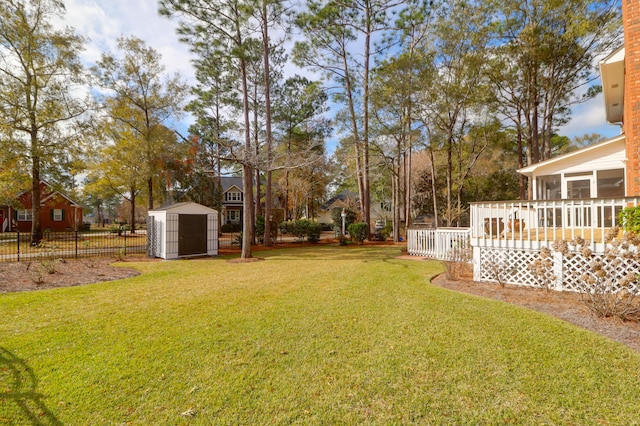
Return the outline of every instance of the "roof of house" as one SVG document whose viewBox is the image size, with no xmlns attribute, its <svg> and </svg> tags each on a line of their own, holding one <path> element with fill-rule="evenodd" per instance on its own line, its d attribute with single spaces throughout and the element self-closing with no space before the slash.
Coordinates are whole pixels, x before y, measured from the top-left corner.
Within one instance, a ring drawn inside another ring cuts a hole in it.
<svg viewBox="0 0 640 426">
<path fill-rule="evenodd" d="M 81 208 L 82 206 L 67 195 L 59 190 L 55 190 L 47 181 L 41 179 L 40 183 L 46 186 L 51 192 L 43 192 L 41 195 L 41 199 L 40 203 L 42 204 L 57 195 L 61 196 L 68 201 L 70 205 L 76 207 Z M 25 190 L 19 193 L 16 197 L 16 199 L 27 193 L 31 193 L 31 189 Z"/>
<path fill-rule="evenodd" d="M 575 151 L 546 160 L 517 170 L 517 172 L 527 176 L 538 175 L 546 169 L 554 170 L 573 165 L 579 165 L 584 170 L 592 170 L 596 169 L 593 165 L 586 162 L 586 158 L 604 161 L 613 153 L 621 152 L 622 157 L 624 157 L 625 135 L 623 134 L 588 146 Z"/>
<path fill-rule="evenodd" d="M 319 208 L 322 210 L 329 210 L 338 207 L 348 207 L 348 200 L 358 200 L 359 198 L 358 194 L 345 190 L 334 196 L 325 203 Z"/>
<path fill-rule="evenodd" d="M 222 191 L 223 193 L 226 192 L 234 186 L 241 190 L 243 190 L 243 186 L 242 177 L 221 177 L 221 181 Z"/>
</svg>

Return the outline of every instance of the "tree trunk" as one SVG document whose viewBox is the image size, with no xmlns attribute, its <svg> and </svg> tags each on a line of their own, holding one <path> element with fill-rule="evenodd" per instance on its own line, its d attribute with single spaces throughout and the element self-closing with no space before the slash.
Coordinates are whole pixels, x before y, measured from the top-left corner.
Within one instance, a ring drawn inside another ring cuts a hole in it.
<svg viewBox="0 0 640 426">
<path fill-rule="evenodd" d="M 342 58 L 345 75 L 345 86 L 348 102 L 348 109 L 352 128 L 354 148 L 355 149 L 356 171 L 361 211 L 364 215 L 364 195 L 365 191 L 363 177 L 363 171 L 362 156 L 360 144 L 360 133 L 358 129 L 355 107 L 355 101 L 353 98 L 353 89 L 347 61 L 347 56 L 343 54 Z"/>
<path fill-rule="evenodd" d="M 41 208 L 40 201 L 41 197 L 40 184 L 40 157 L 34 156 L 32 160 L 32 186 L 31 190 L 32 200 L 32 218 L 31 241 L 32 246 L 40 243 L 43 236 L 40 217 Z"/>
<path fill-rule="evenodd" d="M 447 143 L 447 162 L 446 185 L 446 201 L 447 205 L 446 212 L 446 222 L 448 227 L 452 226 L 452 214 L 453 206 L 452 195 L 453 197 L 452 190 L 453 180 L 452 176 L 453 172 L 452 153 L 452 137 L 453 136 L 449 135 Z"/>
<path fill-rule="evenodd" d="M 262 0 L 262 33 L 264 48 L 263 59 L 264 67 L 265 104 L 266 157 L 267 155 L 266 166 L 265 210 L 263 244 L 266 246 L 271 246 L 271 196 L 271 160 L 272 140 L 271 117 L 270 82 L 270 68 L 269 57 L 270 53 L 267 12 L 267 0 Z M 259 198 L 256 204 L 260 204 Z"/>
<path fill-rule="evenodd" d="M 241 78 L 243 102 L 243 117 L 245 126 L 244 133 L 245 144 L 243 152 L 242 167 L 243 193 L 243 216 L 242 220 L 243 226 L 242 240 L 241 259 L 252 258 L 251 234 L 253 202 L 251 167 L 250 165 L 251 147 L 251 140 L 249 110 L 249 105 L 246 61 L 244 55 L 244 47 L 242 34 L 240 30 L 239 24 L 236 20 L 236 36 L 237 46 L 241 53 L 239 59 Z"/>
<path fill-rule="evenodd" d="M 429 151 L 431 167 L 431 181 L 432 199 L 434 215 L 434 225 L 437 229 L 439 226 L 439 216 L 437 196 L 436 179 L 435 157 L 431 145 L 429 145 Z"/>
<path fill-rule="evenodd" d="M 369 159 L 369 83 L 370 51 L 371 37 L 369 28 L 367 28 L 365 39 L 364 67 L 363 86 L 363 164 L 363 219 L 367 226 L 367 240 L 371 234 L 370 197 Z M 366 8 L 367 18 L 367 26 L 369 27 L 370 23 L 373 18 L 370 14 L 370 9 Z"/>
<path fill-rule="evenodd" d="M 136 200 L 136 194 L 134 189 L 132 188 L 130 192 L 130 202 L 131 206 L 130 213 L 131 227 L 131 231 L 130 231 L 133 235 L 135 232 L 135 219 L 136 203 L 135 198 Z"/>
<path fill-rule="evenodd" d="M 408 143 L 407 152 L 405 156 L 404 186 L 405 190 L 404 195 L 405 229 L 409 229 L 411 225 L 411 184 L 412 162 L 412 143 L 411 120 L 410 116 L 411 112 L 411 108 L 409 105 L 408 114 Z"/>
</svg>

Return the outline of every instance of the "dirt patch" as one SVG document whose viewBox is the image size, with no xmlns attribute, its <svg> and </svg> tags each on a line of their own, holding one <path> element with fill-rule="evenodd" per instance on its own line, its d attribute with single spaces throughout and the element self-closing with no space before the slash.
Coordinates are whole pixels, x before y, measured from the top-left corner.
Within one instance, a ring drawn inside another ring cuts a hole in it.
<svg viewBox="0 0 640 426">
<path fill-rule="evenodd" d="M 229 259 L 228 258 L 227 263 L 248 263 L 253 262 L 260 261 L 264 260 L 264 258 L 256 257 L 252 257 L 250 258 L 237 258 Z"/>
</svg>

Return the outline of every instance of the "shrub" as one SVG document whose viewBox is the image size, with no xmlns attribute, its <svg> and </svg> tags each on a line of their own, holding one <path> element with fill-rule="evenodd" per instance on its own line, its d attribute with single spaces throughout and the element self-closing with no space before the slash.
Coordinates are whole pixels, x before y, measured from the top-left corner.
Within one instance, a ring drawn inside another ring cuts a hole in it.
<svg viewBox="0 0 640 426">
<path fill-rule="evenodd" d="M 362 244 L 367 237 L 369 232 L 369 228 L 368 224 L 363 222 L 359 223 L 353 223 L 348 226 L 347 230 L 353 241 Z"/>
<path fill-rule="evenodd" d="M 231 243 L 232 245 L 236 245 L 242 248 L 243 242 L 243 234 L 241 231 L 239 234 L 234 237 Z"/>
<path fill-rule="evenodd" d="M 556 277 L 553 271 L 553 260 L 550 249 L 546 247 L 542 247 L 539 253 L 539 257 L 529 264 L 528 267 L 540 288 L 544 288 L 548 291 L 551 289 L 556 279 Z"/>
<path fill-rule="evenodd" d="M 342 208 L 336 207 L 331 210 L 331 216 L 335 229 L 342 230 Z M 356 222 L 357 218 L 357 213 L 349 208 L 345 208 L 346 217 L 345 218 L 345 229 L 351 224 Z"/>
<path fill-rule="evenodd" d="M 632 267 L 630 271 L 625 268 L 624 261 L 632 261 L 636 264 L 640 262 L 640 240 L 634 232 L 624 232 L 621 238 L 617 238 L 618 228 L 613 228 L 607 235 L 606 240 L 607 244 L 603 255 L 597 256 L 593 254 L 587 241 L 577 238 L 569 244 L 576 246 L 576 251 L 580 252 L 589 262 L 585 272 L 580 276 L 581 282 L 581 297 L 586 306 L 598 317 L 615 317 L 625 320 L 640 321 L 640 298 L 637 287 L 639 278 L 637 271 Z"/>
<path fill-rule="evenodd" d="M 393 233 L 393 223 L 391 222 L 387 222 L 384 227 L 380 232 L 381 232 L 385 239 L 390 238 Z"/>
<path fill-rule="evenodd" d="M 131 230 L 131 226 L 125 223 L 121 223 L 119 224 L 115 224 L 110 227 L 111 234 L 112 233 L 117 233 L 118 235 L 122 235 L 126 232 L 130 231 Z"/>
<path fill-rule="evenodd" d="M 464 246 L 456 246 L 449 251 L 449 258 L 450 260 L 443 262 L 446 272 L 447 278 L 455 281 L 460 279 L 469 272 L 472 259 L 472 251 L 470 247 Z"/>
<path fill-rule="evenodd" d="M 322 231 L 322 225 L 318 223 L 310 221 L 306 221 L 308 222 L 306 226 L 306 237 L 308 242 L 314 242 L 312 243 L 319 242 Z"/>
<path fill-rule="evenodd" d="M 259 243 L 264 243 L 264 238 L 265 220 L 264 216 L 258 216 L 256 220 L 256 237 Z M 275 241 L 277 234 L 277 223 L 272 220 L 270 226 L 270 232 L 272 241 Z"/>
<path fill-rule="evenodd" d="M 242 229 L 242 225 L 238 223 L 239 224 L 223 224 L 220 230 L 224 233 L 233 233 L 240 232 Z"/>
<path fill-rule="evenodd" d="M 315 242 L 319 241 L 322 230 L 322 225 L 313 221 L 304 219 L 293 221 L 288 221 L 280 223 L 280 228 L 284 233 L 288 233 L 297 237 L 300 241 L 304 241 L 305 239 L 310 242 Z"/>
<path fill-rule="evenodd" d="M 621 211 L 619 217 L 619 221 L 624 231 L 629 232 L 640 233 L 640 206 L 636 206 L 634 207 L 627 207 Z"/>
</svg>

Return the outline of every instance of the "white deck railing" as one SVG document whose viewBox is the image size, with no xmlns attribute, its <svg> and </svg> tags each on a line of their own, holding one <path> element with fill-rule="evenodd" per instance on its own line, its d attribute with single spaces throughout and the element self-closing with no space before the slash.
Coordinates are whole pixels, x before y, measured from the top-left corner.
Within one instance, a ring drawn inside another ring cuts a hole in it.
<svg viewBox="0 0 640 426">
<path fill-rule="evenodd" d="M 469 261 L 471 256 L 470 235 L 471 237 L 470 228 L 439 228 L 435 229 L 408 229 L 407 247 L 408 253 L 412 255 L 428 257 L 440 260 L 452 261 L 459 260 L 464 260 Z"/>
<path fill-rule="evenodd" d="M 529 266 L 540 258 L 540 247 L 552 248 L 553 242 L 560 240 L 570 241 L 579 236 L 590 243 L 593 255 L 586 259 L 582 253 L 574 252 L 570 257 L 554 251 L 552 258 L 554 281 L 551 287 L 556 290 L 579 291 L 581 287 L 580 277 L 594 258 L 602 259 L 607 235 L 612 228 L 621 225 L 619 215 L 624 208 L 638 206 L 640 202 L 639 198 L 530 201 L 481 202 L 471 204 L 471 228 L 408 229 L 407 247 L 409 254 L 447 261 L 472 260 L 474 271 L 474 281 L 496 281 L 497 273 L 503 283 L 537 287 L 541 285 Z M 638 264 L 632 259 L 617 260 L 616 266 L 606 264 L 607 273 L 616 276 L 638 270 Z M 471 259 L 467 256 L 471 250 L 473 254 Z M 640 292 L 635 286 L 632 291 Z"/>
<path fill-rule="evenodd" d="M 472 246 L 506 248 L 538 249 L 543 246 L 548 246 L 555 241 L 560 240 L 570 241 L 576 237 L 581 237 L 590 242 L 593 250 L 602 251 L 608 230 L 619 225 L 619 214 L 624 208 L 637 206 L 640 202 L 638 197 L 628 198 L 527 201 L 481 202 L 470 203 L 471 242 Z"/>
</svg>

